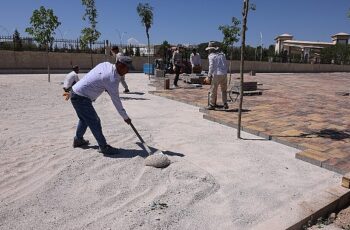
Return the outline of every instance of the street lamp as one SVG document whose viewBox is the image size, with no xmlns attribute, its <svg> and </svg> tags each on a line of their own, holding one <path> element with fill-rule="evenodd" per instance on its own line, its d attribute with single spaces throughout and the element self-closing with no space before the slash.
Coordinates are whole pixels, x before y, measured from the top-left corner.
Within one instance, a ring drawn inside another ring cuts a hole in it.
<svg viewBox="0 0 350 230">
<path fill-rule="evenodd" d="M 116 30 L 117 32 L 119 37 L 121 49 L 122 49 L 123 41 L 122 43 L 124 35 L 128 32 L 120 32 L 117 28 Z"/>
<path fill-rule="evenodd" d="M 261 48 L 260 59 L 260 63 L 262 60 L 263 46 L 263 37 L 262 32 L 260 32 L 260 36 Z"/>
</svg>

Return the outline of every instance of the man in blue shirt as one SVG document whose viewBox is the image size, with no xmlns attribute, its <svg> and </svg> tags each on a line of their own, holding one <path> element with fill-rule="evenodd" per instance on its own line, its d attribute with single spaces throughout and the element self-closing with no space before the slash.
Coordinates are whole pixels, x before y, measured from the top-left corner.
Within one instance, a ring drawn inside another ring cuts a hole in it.
<svg viewBox="0 0 350 230">
<path fill-rule="evenodd" d="M 89 144 L 89 142 L 83 138 L 88 126 L 99 145 L 99 152 L 106 154 L 116 154 L 118 150 L 107 144 L 106 140 L 103 134 L 100 120 L 92 104 L 104 91 L 107 91 L 117 111 L 127 124 L 131 124 L 131 120 L 124 109 L 119 96 L 119 87 L 120 77 L 126 74 L 132 66 L 130 57 L 126 56 L 120 56 L 115 64 L 112 64 L 108 62 L 104 62 L 99 64 L 88 73 L 72 87 L 71 101 L 79 119 L 76 132 L 73 143 L 73 148 L 85 146 Z"/>
</svg>

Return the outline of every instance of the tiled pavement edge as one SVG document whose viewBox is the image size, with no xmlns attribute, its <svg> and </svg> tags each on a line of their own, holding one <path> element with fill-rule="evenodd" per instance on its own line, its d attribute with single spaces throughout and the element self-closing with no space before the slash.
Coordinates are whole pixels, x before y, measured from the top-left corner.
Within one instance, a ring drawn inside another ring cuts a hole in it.
<svg viewBox="0 0 350 230">
<path fill-rule="evenodd" d="M 276 74 L 259 73 L 255 76 L 245 76 L 245 81 L 256 81 L 260 84 L 259 89 L 263 91 L 263 95 L 253 96 L 245 96 L 243 100 L 242 130 L 284 144 L 297 148 L 302 151 L 296 154 L 297 158 L 330 170 L 343 174 L 350 172 L 350 97 L 343 93 L 350 91 L 350 73 L 310 73 Z M 157 88 L 149 93 L 203 108 L 207 105 L 208 85 L 201 88 L 190 88 L 188 84 L 180 82 L 180 88 L 168 90 L 163 90 L 163 78 L 158 78 L 151 83 Z M 203 113 L 203 118 L 232 127 L 237 128 L 238 103 L 229 102 L 229 111 L 210 111 L 199 109 Z M 238 81 L 236 73 L 231 78 L 231 83 Z M 218 104 L 222 103 L 219 89 L 218 94 Z"/>
</svg>

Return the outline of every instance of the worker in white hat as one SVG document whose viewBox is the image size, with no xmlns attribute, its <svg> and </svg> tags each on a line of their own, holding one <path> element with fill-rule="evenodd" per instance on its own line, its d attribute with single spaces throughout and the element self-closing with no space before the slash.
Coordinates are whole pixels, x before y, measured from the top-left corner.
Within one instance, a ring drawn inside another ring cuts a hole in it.
<svg viewBox="0 0 350 230">
<path fill-rule="evenodd" d="M 224 109 L 228 109 L 227 98 L 227 63 L 226 58 L 224 53 L 220 51 L 220 48 L 212 42 L 209 42 L 208 47 L 205 49 L 210 53 L 208 57 L 209 64 L 208 77 L 211 78 L 210 96 L 209 100 L 209 104 L 207 108 L 209 110 L 214 110 L 216 106 L 217 98 L 217 94 L 218 86 L 220 86 L 222 93 L 222 100 Z"/>
</svg>

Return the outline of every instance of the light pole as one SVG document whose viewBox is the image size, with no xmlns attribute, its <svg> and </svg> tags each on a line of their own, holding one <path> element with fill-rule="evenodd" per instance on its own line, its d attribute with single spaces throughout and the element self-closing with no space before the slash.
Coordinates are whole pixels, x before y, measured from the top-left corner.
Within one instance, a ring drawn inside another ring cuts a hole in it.
<svg viewBox="0 0 350 230">
<path fill-rule="evenodd" d="M 260 63 L 262 60 L 263 46 L 263 41 L 262 43 L 263 36 L 261 31 L 260 33 L 260 37 L 261 47 L 260 59 Z"/>
<path fill-rule="evenodd" d="M 117 28 L 116 30 L 118 34 L 121 48 L 119 49 L 122 49 L 123 41 L 123 39 L 124 35 L 128 32 L 120 32 Z"/>
</svg>

